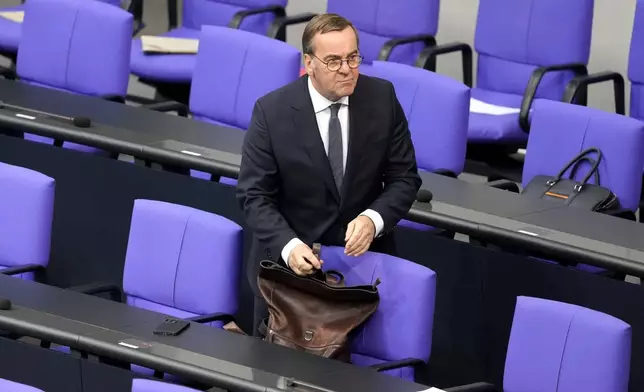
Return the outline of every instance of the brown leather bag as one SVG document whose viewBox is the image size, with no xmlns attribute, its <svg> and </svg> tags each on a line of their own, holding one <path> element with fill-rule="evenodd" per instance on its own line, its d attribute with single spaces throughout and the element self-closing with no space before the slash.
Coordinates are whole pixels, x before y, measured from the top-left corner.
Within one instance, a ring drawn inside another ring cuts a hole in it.
<svg viewBox="0 0 644 392">
<path fill-rule="evenodd" d="M 268 304 L 269 314 L 265 339 L 270 342 L 329 358 L 350 362 L 350 344 L 351 336 L 376 310 L 379 303 L 378 280 L 372 285 L 366 285 L 347 287 L 344 283 L 344 277 L 337 271 L 319 271 L 310 277 L 300 277 L 286 266 L 269 261 L 262 261 L 258 281 L 259 290 Z M 313 249 L 319 259 L 319 245 L 315 244 Z"/>
</svg>

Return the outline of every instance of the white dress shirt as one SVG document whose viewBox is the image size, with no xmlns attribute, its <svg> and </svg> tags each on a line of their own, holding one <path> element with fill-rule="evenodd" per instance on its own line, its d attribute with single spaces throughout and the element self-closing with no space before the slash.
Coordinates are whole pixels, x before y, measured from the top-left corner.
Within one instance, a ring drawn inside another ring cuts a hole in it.
<svg viewBox="0 0 644 392">
<path fill-rule="evenodd" d="M 320 94 L 314 87 L 309 77 L 308 82 L 308 87 L 314 110 L 321 138 L 323 142 L 325 150 L 328 156 L 329 140 L 329 122 L 331 115 L 331 111 L 330 106 L 337 102 L 342 104 L 339 110 L 338 115 L 342 130 L 343 154 L 343 167 L 346 174 L 346 165 L 348 152 L 349 128 L 349 107 L 349 101 L 348 97 L 343 97 L 336 102 L 332 102 Z M 375 228 L 375 237 L 380 234 L 384 226 L 384 221 L 379 213 L 371 209 L 367 209 L 361 214 L 370 218 L 374 224 Z M 288 259 L 292 249 L 303 242 L 297 238 L 292 238 L 283 249 L 281 253 L 282 258 L 288 266 Z"/>
</svg>

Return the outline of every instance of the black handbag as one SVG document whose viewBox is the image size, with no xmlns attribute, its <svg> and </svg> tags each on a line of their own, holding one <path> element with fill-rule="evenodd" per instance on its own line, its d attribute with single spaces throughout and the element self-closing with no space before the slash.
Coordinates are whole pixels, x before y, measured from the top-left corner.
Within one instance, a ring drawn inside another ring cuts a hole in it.
<svg viewBox="0 0 644 392">
<path fill-rule="evenodd" d="M 615 194 L 609 189 L 600 186 L 599 165 L 602 159 L 602 152 L 596 148 L 590 148 L 576 155 L 555 177 L 542 175 L 535 176 L 523 190 L 521 194 L 532 197 L 551 200 L 562 204 L 587 210 L 600 212 L 619 208 L 619 201 Z M 581 181 L 576 181 L 575 178 L 579 167 L 583 162 L 587 162 L 591 165 L 591 169 Z M 587 184 L 592 175 L 596 184 Z M 563 178 L 565 174 L 571 168 L 570 174 L 567 179 Z M 596 153 L 596 160 L 588 156 L 592 153 Z"/>
</svg>

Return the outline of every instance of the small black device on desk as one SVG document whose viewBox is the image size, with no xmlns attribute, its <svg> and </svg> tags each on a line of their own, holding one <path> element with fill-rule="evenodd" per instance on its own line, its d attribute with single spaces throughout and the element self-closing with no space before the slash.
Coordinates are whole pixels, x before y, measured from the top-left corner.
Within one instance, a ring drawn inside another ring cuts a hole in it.
<svg viewBox="0 0 644 392">
<path fill-rule="evenodd" d="M 153 332 L 153 333 L 158 335 L 177 336 L 189 327 L 190 323 L 187 321 L 170 317 L 165 319 L 162 323 L 157 326 Z"/>
</svg>

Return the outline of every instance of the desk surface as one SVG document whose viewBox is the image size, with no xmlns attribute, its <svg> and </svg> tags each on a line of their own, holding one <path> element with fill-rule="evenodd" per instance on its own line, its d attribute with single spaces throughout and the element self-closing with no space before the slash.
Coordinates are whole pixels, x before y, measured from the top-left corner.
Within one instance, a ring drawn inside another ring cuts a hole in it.
<svg viewBox="0 0 644 392">
<path fill-rule="evenodd" d="M 137 308 L 91 296 L 6 276 L 0 274 L 0 297 L 12 300 L 14 309 L 0 312 L 0 328 L 14 332 L 17 325 L 27 326 L 33 337 L 35 330 L 57 343 L 68 345 L 106 356 L 115 356 L 119 359 L 145 366 L 159 365 L 163 371 L 165 365 L 171 362 L 176 374 L 187 376 L 201 373 L 222 373 L 270 387 L 277 388 L 284 377 L 291 378 L 335 391 L 369 390 L 374 391 L 421 391 L 426 387 L 362 368 L 281 347 L 253 338 L 194 323 L 181 335 L 174 337 L 154 335 L 152 330 L 165 319 L 165 315 Z M 135 350 L 118 344 L 122 342 L 144 342 L 151 345 L 145 349 Z M 217 375 L 205 374 L 206 378 L 217 379 Z"/>
<path fill-rule="evenodd" d="M 90 128 L 77 128 L 60 121 L 38 117 L 38 125 L 57 127 L 53 132 L 65 134 L 65 140 L 76 141 L 71 137 L 75 135 L 85 140 L 77 140 L 95 146 L 145 158 L 151 156 L 163 160 L 170 160 L 174 164 L 184 164 L 191 167 L 236 177 L 240 160 L 239 152 L 241 151 L 245 132 L 234 128 L 229 128 L 155 111 L 108 101 L 98 98 L 79 95 L 0 78 L 0 101 L 27 108 L 70 117 L 87 117 L 93 121 Z M 217 157 L 213 159 L 202 158 L 192 154 L 173 153 L 163 148 L 162 143 L 167 140 L 176 140 L 189 146 L 188 150 L 209 149 Z M 35 126 L 33 121 L 13 117 L 15 111 L 10 109 L 0 109 L 3 122 Z M 220 161 L 230 167 L 222 168 L 212 162 L 216 160 Z M 109 141 L 96 138 L 92 139 L 92 135 L 114 139 Z"/>
</svg>

